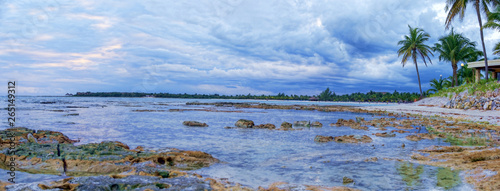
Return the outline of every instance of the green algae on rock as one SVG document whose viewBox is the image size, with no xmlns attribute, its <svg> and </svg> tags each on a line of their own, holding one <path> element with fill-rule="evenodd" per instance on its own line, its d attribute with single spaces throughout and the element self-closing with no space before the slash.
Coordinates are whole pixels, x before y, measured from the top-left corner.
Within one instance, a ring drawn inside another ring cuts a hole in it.
<svg viewBox="0 0 500 191">
<path fill-rule="evenodd" d="M 90 175 L 111 174 L 116 174 L 128 172 L 136 172 L 147 171 L 149 174 L 159 170 L 193 170 L 208 166 L 219 161 L 209 154 L 199 151 L 183 151 L 175 149 L 170 149 L 160 152 L 149 150 L 140 149 L 132 150 L 126 145 L 120 142 L 106 142 L 85 144 L 77 146 L 72 144 L 74 142 L 59 132 L 47 131 L 36 131 L 25 128 L 12 128 L 14 129 L 1 130 L 0 135 L 14 135 L 19 138 L 16 144 L 15 152 L 8 152 L 8 149 L 3 149 L 0 155 L 0 168 L 9 169 L 5 162 L 11 158 L 15 159 L 17 166 L 17 170 L 31 173 L 58 174 L 65 173 L 74 176 Z M 39 143 L 29 142 L 22 139 L 32 133 Z"/>
</svg>

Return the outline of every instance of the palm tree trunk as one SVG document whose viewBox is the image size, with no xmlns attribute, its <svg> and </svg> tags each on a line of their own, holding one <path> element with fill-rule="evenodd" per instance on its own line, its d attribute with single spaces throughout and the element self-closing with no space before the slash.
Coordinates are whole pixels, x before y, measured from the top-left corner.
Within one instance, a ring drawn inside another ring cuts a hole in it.
<svg viewBox="0 0 500 191">
<path fill-rule="evenodd" d="M 424 96 L 423 95 L 421 87 L 421 83 L 419 73 L 418 66 L 416 61 L 414 61 L 415 67 L 416 65 L 416 69 L 419 85 L 420 93 L 420 97 Z"/>
<path fill-rule="evenodd" d="M 482 45 L 484 55 L 485 63 L 485 79 L 488 80 L 488 62 L 487 55 L 485 47 L 484 38 L 483 32 L 482 23 L 480 12 L 479 0 L 476 0 L 475 5 L 477 15 L 480 28 L 480 33 Z M 486 6 L 488 5 L 483 5 Z"/>
<path fill-rule="evenodd" d="M 452 63 L 453 74 L 453 78 L 452 87 L 456 87 L 454 86 L 458 85 L 458 81 L 457 70 L 457 63 Z"/>
</svg>

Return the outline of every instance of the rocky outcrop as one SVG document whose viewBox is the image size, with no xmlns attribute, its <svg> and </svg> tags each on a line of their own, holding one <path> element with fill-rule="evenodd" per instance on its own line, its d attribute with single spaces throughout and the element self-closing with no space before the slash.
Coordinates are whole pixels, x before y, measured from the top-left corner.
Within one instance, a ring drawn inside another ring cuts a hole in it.
<svg viewBox="0 0 500 191">
<path fill-rule="evenodd" d="M 314 122 L 309 125 L 312 127 L 322 127 L 323 125 L 323 124 L 317 121 Z"/>
<path fill-rule="evenodd" d="M 128 176 L 95 176 L 73 177 L 55 181 L 45 181 L 30 183 L 19 183 L 6 186 L 6 189 L 11 190 L 91 190 L 161 190 L 165 189 L 172 190 L 212 190 L 210 183 L 211 182 L 192 175 L 190 176 L 172 177 L 174 178 L 149 175 L 130 175 Z"/>
<path fill-rule="evenodd" d="M 344 176 L 343 179 L 343 184 L 347 184 L 355 182 L 354 181 L 354 180 L 350 178 Z"/>
<path fill-rule="evenodd" d="M 66 136 L 59 132 L 54 131 L 42 130 L 34 130 L 22 127 L 18 127 L 14 128 L 10 128 L 5 130 L 0 131 L 0 148 L 8 148 L 11 142 L 17 145 L 29 142 L 40 144 L 56 143 L 67 144 L 71 144 L 79 141 L 76 140 L 71 140 Z"/>
<path fill-rule="evenodd" d="M 331 136 L 327 136 L 317 135 L 314 139 L 315 142 L 329 142 L 334 140 L 335 139 Z"/>
<path fill-rule="evenodd" d="M 269 124 L 269 123 L 267 124 L 263 124 L 255 126 L 252 128 L 261 129 L 274 129 L 277 127 L 273 124 Z"/>
<path fill-rule="evenodd" d="M 287 122 L 283 122 L 280 127 L 282 129 L 291 129 L 292 128 L 292 124 Z"/>
<path fill-rule="evenodd" d="M 383 133 L 375 133 L 374 135 L 378 137 L 394 137 L 397 135 L 391 132 L 385 132 Z"/>
<path fill-rule="evenodd" d="M 0 131 L 0 135 L 15 135 L 21 139 L 16 146 L 16 152 L 8 152 L 8 149 L 4 149 L 0 154 L 0 168 L 9 170 L 8 161 L 12 160 L 16 160 L 16 170 L 32 173 L 55 174 L 65 174 L 71 176 L 95 175 L 110 174 L 117 174 L 125 172 L 134 172 L 138 173 L 143 172 L 152 173 L 161 170 L 190 170 L 203 168 L 219 161 L 209 154 L 199 151 L 185 151 L 174 149 L 168 149 L 159 151 L 140 149 L 132 150 L 125 144 L 117 141 L 113 142 L 109 141 L 105 142 L 80 145 L 73 145 L 71 140 L 59 132 L 47 131 L 36 131 L 25 128 L 15 128 Z M 22 136 L 28 136 L 31 134 L 38 142 L 29 142 Z"/>
<path fill-rule="evenodd" d="M 255 125 L 253 121 L 244 119 L 239 119 L 241 120 L 238 120 L 235 124 L 236 127 L 243 128 L 253 128 L 254 124 Z"/>
<path fill-rule="evenodd" d="M 328 136 L 317 135 L 314 139 L 315 142 L 328 142 L 333 141 L 341 143 L 368 143 L 372 142 L 372 140 L 369 136 L 363 135 L 364 136 L 356 135 L 348 135 L 340 136 L 336 137 Z"/>
<path fill-rule="evenodd" d="M 310 121 L 295 121 L 293 124 L 293 126 L 302 127 L 309 127 L 310 125 Z"/>
<path fill-rule="evenodd" d="M 475 95 L 470 95 L 466 92 L 463 92 L 457 95 L 451 97 L 450 101 L 443 106 L 445 108 L 455 109 L 474 110 L 500 110 L 500 92 L 499 94 L 500 89 L 496 89 L 495 91 L 490 91 L 485 94 L 481 96 Z"/>
<path fill-rule="evenodd" d="M 334 137 L 334 141 L 342 143 L 368 143 L 372 142 L 372 141 L 371 137 L 364 135 L 363 136 L 357 135 L 346 135 L 342 136 Z"/>
<path fill-rule="evenodd" d="M 207 127 L 209 126 L 205 123 L 203 123 L 195 121 L 185 121 L 184 120 L 183 125 L 187 126 L 196 127 Z"/>
</svg>

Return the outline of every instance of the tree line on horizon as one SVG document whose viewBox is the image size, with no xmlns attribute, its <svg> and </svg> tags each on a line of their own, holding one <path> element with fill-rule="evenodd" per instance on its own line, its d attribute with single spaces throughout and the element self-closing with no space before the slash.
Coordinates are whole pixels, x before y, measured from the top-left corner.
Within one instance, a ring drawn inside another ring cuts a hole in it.
<svg viewBox="0 0 500 191">
<path fill-rule="evenodd" d="M 420 28 L 414 28 L 408 25 L 409 29 L 409 35 L 405 35 L 404 39 L 397 43 L 401 48 L 397 51 L 398 57 L 402 57 L 402 62 L 403 68 L 410 59 L 415 64 L 421 97 L 429 93 L 435 93 L 444 88 L 458 86 L 465 83 L 472 83 L 475 76 L 471 69 L 467 68 L 467 63 L 477 61 L 484 60 L 485 64 L 485 80 L 488 81 L 489 72 L 488 67 L 488 60 L 484 40 L 483 29 L 488 28 L 500 30 L 500 0 L 446 0 L 446 7 L 447 15 L 445 23 L 445 29 L 449 29 L 451 23 L 457 16 L 463 21 L 467 7 L 471 5 L 474 7 L 478 20 L 480 32 L 482 51 L 476 49 L 477 43 L 464 36 L 463 34 L 457 33 L 452 29 L 450 33 L 439 38 L 438 42 L 432 47 L 426 44 L 430 37 L 430 35 Z M 443 80 L 442 75 L 439 80 L 435 79 L 431 80 L 431 89 L 424 93 L 422 90 L 417 60 L 421 59 L 427 67 L 427 62 L 432 63 L 430 56 L 434 56 L 433 52 L 438 54 L 440 61 L 446 61 L 451 63 L 453 75 Z M 493 50 L 495 55 L 500 55 L 500 43 L 497 43 Z M 486 14 L 487 18 L 485 25 L 482 24 L 481 13 Z M 458 71 L 458 63 L 462 63 L 462 67 Z M 490 12 L 490 7 L 494 7 L 494 11 Z"/>
<path fill-rule="evenodd" d="M 245 95 L 230 95 L 208 94 L 194 94 L 180 93 L 176 94 L 172 93 L 151 93 L 129 92 L 80 92 L 72 96 L 81 97 L 144 97 L 167 98 L 176 98 L 199 99 L 246 99 L 269 100 L 301 100 L 326 101 L 349 102 L 381 102 L 402 103 L 413 102 L 419 98 L 419 93 L 410 93 L 406 92 L 402 93 L 395 91 L 393 93 L 387 92 L 376 92 L 372 91 L 365 93 L 360 93 L 360 92 L 348 94 L 338 95 L 333 92 L 328 88 L 318 95 L 311 96 L 307 95 L 299 95 L 293 94 L 287 95 L 284 93 L 279 93 L 276 95 L 253 95 L 249 94 Z"/>
</svg>

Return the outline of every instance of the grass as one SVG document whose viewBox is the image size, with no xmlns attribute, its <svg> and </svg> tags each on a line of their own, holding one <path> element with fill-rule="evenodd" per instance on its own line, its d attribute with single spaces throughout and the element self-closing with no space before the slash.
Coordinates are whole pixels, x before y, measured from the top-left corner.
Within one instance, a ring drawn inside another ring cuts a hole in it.
<svg viewBox="0 0 500 191">
<path fill-rule="evenodd" d="M 483 96 L 489 91 L 493 91 L 500 88 L 500 83 L 495 79 L 491 79 L 487 81 L 483 79 L 478 83 L 474 83 L 464 84 L 460 86 L 447 88 L 448 89 L 443 89 L 436 93 L 429 95 L 429 97 L 446 97 L 450 98 L 454 95 L 456 95 L 462 92 L 467 91 L 469 95 Z"/>
<path fill-rule="evenodd" d="M 438 132 L 438 131 L 431 127 L 426 128 L 430 134 L 443 135 L 444 135 L 445 139 L 445 142 L 449 142 L 451 145 L 456 146 L 484 146 L 488 144 L 487 138 L 483 137 L 476 136 L 468 137 L 459 137 L 455 134 L 451 133 Z"/>
</svg>

